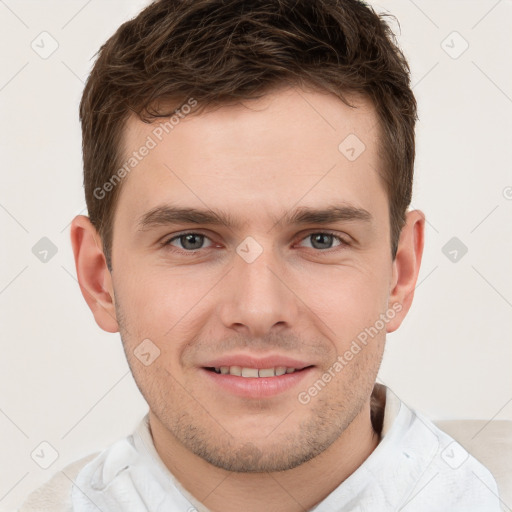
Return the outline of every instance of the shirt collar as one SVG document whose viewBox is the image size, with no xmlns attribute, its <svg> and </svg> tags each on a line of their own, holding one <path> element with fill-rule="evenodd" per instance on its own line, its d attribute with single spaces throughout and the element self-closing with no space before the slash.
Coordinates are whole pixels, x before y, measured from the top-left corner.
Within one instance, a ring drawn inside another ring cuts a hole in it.
<svg viewBox="0 0 512 512">
<path fill-rule="evenodd" d="M 397 507 L 403 503 L 409 493 L 431 462 L 439 446 L 439 440 L 436 434 L 431 430 L 388 388 L 377 383 L 385 393 L 379 396 L 385 396 L 384 413 L 380 443 L 361 466 L 313 509 L 316 512 L 346 510 L 357 510 L 357 503 L 371 504 L 382 510 Z M 168 486 L 172 483 L 199 512 L 210 512 L 207 508 L 193 497 L 179 482 L 165 465 L 155 449 L 150 429 L 148 412 L 139 423 L 133 435 L 133 441 L 135 448 L 147 462 L 156 469 L 162 484 Z"/>
</svg>

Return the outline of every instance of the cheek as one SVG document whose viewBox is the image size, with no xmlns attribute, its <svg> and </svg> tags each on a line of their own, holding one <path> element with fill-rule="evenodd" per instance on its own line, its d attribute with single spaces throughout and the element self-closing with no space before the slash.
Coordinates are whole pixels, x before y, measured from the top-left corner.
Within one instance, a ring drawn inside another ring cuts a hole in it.
<svg viewBox="0 0 512 512">
<path fill-rule="evenodd" d="M 205 320 L 204 308 L 207 303 L 206 295 L 218 279 L 211 278 L 192 269 L 182 270 L 156 266 L 151 268 L 141 262 L 140 266 L 127 267 L 116 273 L 115 290 L 121 309 L 124 332 L 123 341 L 133 349 L 144 339 L 149 339 L 158 346 L 162 357 L 158 359 L 166 368 L 170 368 L 178 359 L 186 344 L 190 342 L 200 330 Z"/>
<path fill-rule="evenodd" d="M 178 269 L 166 268 L 162 266 L 148 266 L 146 262 L 140 260 L 140 265 L 133 265 L 127 266 L 117 275 L 116 288 L 122 298 L 123 305 L 130 315 L 130 319 L 134 319 L 139 325 L 143 324 L 171 328 L 173 324 L 186 314 L 201 297 L 205 292 L 207 283 L 195 276 L 190 272 L 179 273 Z"/>
<path fill-rule="evenodd" d="M 347 337 L 355 335 L 364 328 L 374 324 L 380 313 L 386 311 L 388 296 L 388 277 L 381 265 L 367 265 L 363 266 L 332 267 L 321 273 L 313 274 L 315 286 L 311 286 L 311 279 L 303 286 L 301 295 L 309 308 L 316 313 L 331 331 L 327 330 L 325 335 L 332 337 L 333 332 L 346 341 Z"/>
</svg>

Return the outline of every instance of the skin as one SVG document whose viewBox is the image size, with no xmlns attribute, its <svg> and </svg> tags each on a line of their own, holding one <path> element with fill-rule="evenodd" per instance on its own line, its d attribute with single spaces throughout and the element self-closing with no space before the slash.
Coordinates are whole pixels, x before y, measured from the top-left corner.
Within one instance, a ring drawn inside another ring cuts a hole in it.
<svg viewBox="0 0 512 512">
<path fill-rule="evenodd" d="M 386 333 L 397 329 L 410 308 L 419 271 L 424 241 L 424 215 L 420 210 L 408 211 L 395 260 L 391 258 L 387 195 L 379 176 L 377 116 L 369 100 L 353 98 L 359 108 L 351 109 L 333 95 L 296 88 L 279 88 L 262 98 L 187 116 L 124 178 L 114 220 L 112 271 L 107 270 L 100 237 L 86 216 L 77 216 L 72 223 L 71 236 L 80 288 L 99 326 L 107 332 L 120 332 L 133 377 L 150 408 L 150 425 L 156 449 L 165 464 L 187 490 L 213 511 L 297 511 L 312 508 L 357 469 L 378 445 L 379 435 L 373 431 L 370 419 L 370 396 L 382 357 Z M 214 357 L 239 352 L 261 355 L 289 355 L 315 366 L 296 387 L 269 398 L 247 400 L 220 389 L 206 380 L 202 366 Z M 237 228 L 220 225 L 168 224 L 140 230 L 137 223 L 143 214 L 162 203 L 222 211 L 241 223 Z M 377 335 L 307 404 L 300 403 L 296 396 L 318 381 L 357 336 L 395 304 L 402 307 Z M 344 202 L 369 211 L 372 221 L 351 220 L 297 225 L 274 222 L 299 207 L 319 208 Z M 143 145 L 155 127 L 131 117 L 125 127 L 124 148 L 127 155 Z M 337 148 L 349 133 L 357 134 L 367 148 L 355 161 L 349 161 Z M 236 253 L 237 246 L 250 235 L 264 251 L 250 264 Z M 146 367 L 133 352 L 145 338 L 159 348 L 160 356 Z M 190 244 L 177 238 L 170 247 L 159 244 L 187 231 L 207 236 Z M 311 235 L 328 230 L 338 236 L 316 242 Z M 199 247 L 194 255 L 180 254 L 190 248 Z"/>
</svg>

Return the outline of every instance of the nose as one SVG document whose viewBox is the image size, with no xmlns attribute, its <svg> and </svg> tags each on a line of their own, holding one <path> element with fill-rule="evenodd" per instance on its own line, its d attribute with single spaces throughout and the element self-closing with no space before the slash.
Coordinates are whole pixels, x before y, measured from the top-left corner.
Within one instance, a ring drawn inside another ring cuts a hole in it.
<svg viewBox="0 0 512 512">
<path fill-rule="evenodd" d="M 224 281 L 218 310 L 221 321 L 225 327 L 251 337 L 265 337 L 274 329 L 294 326 L 298 320 L 299 310 L 298 298 L 293 292 L 293 286 L 283 264 L 271 249 L 265 249 L 254 261 L 248 262 L 237 254 L 234 259 L 234 265 Z"/>
</svg>

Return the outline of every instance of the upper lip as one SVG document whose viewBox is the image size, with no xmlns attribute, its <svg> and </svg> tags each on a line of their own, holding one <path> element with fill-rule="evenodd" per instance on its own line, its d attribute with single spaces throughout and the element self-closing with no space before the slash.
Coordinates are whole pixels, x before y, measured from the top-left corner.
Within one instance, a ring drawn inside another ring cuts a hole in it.
<svg viewBox="0 0 512 512">
<path fill-rule="evenodd" d="M 203 367 L 211 368 L 215 368 L 237 366 L 247 368 L 266 369 L 271 368 L 282 367 L 300 369 L 310 366 L 312 366 L 311 363 L 305 362 L 291 357 L 280 355 L 270 355 L 263 357 L 259 357 L 249 354 L 234 354 L 223 356 L 212 360 L 203 365 Z"/>
</svg>

